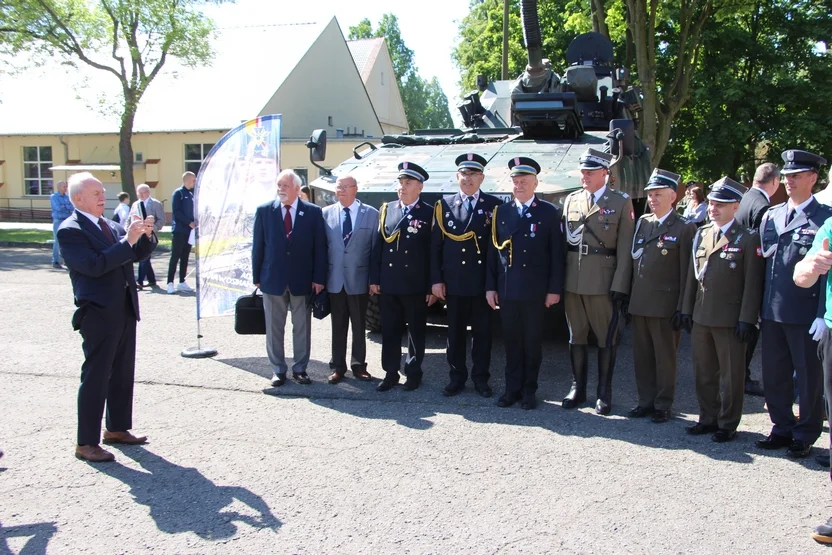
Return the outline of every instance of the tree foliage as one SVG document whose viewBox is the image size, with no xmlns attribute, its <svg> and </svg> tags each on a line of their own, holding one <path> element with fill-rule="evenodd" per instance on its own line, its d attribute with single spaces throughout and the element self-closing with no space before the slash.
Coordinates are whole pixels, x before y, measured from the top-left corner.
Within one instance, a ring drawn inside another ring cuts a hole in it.
<svg viewBox="0 0 832 555">
<path fill-rule="evenodd" d="M 436 77 L 429 81 L 421 77 L 415 64 L 413 51 L 407 47 L 401 36 L 397 18 L 393 13 L 383 15 L 376 30 L 373 31 L 371 22 L 365 18 L 358 25 L 349 27 L 349 36 L 351 40 L 377 37 L 384 38 L 390 53 L 393 67 L 398 83 L 407 119 L 409 130 L 451 127 L 452 123 L 446 97 Z"/>
<path fill-rule="evenodd" d="M 756 165 L 765 161 L 781 163 L 780 153 L 789 148 L 802 148 L 832 158 L 832 131 L 824 114 L 828 111 L 828 91 L 832 90 L 832 63 L 822 44 L 832 36 L 832 20 L 828 15 L 828 7 L 816 0 L 757 0 L 750 11 L 721 20 L 707 29 L 701 61 L 702 68 L 694 77 L 692 100 L 676 119 L 672 139 L 667 151 L 668 163 L 689 176 L 713 181 L 724 175 L 739 178 L 752 176 Z"/>
<path fill-rule="evenodd" d="M 5 0 L 0 9 L 0 52 L 14 55 L 24 52 L 33 59 L 54 57 L 70 65 L 81 63 L 117 78 L 123 96 L 119 137 L 119 152 L 123 189 L 134 195 L 132 134 L 134 120 L 142 97 L 150 84 L 170 58 L 176 58 L 183 66 L 192 67 L 210 62 L 212 55 L 210 40 L 214 30 L 214 23 L 199 12 L 198 7 L 207 2 L 200 0 Z M 214 0 L 210 3 L 221 3 L 225 0 Z"/>
</svg>

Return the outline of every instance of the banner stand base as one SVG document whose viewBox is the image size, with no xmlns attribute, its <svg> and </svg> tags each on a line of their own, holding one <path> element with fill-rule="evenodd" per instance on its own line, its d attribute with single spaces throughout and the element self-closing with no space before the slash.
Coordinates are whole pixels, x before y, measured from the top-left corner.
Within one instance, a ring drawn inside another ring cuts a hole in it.
<svg viewBox="0 0 832 555">
<path fill-rule="evenodd" d="M 189 358 L 208 358 L 216 356 L 219 352 L 215 349 L 204 348 L 198 347 L 192 347 L 184 350 L 180 353 L 182 357 Z"/>
</svg>

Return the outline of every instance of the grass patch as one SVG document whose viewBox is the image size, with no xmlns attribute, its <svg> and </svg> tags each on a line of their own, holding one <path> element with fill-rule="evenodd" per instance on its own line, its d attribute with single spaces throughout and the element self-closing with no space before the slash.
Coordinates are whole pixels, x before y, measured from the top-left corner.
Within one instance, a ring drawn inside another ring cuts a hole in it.
<svg viewBox="0 0 832 555">
<path fill-rule="evenodd" d="M 50 230 L 28 229 L 0 229 L 0 242 L 38 243 L 45 244 L 53 240 L 53 235 Z M 171 248 L 171 232 L 158 232 L 157 235 L 159 242 L 159 246 Z"/>
</svg>

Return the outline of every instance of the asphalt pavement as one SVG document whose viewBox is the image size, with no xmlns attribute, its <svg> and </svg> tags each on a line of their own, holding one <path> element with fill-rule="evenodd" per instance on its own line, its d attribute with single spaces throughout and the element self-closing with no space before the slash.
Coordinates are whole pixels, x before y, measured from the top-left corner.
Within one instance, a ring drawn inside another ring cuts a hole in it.
<svg viewBox="0 0 832 555">
<path fill-rule="evenodd" d="M 614 380 L 612 416 L 600 417 L 593 410 L 596 371 L 590 370 L 590 401 L 581 410 L 567 411 L 559 406 L 571 380 L 565 339 L 546 337 L 538 410 L 500 409 L 468 388 L 455 398 L 441 396 L 447 377 L 442 327 L 429 327 L 424 384 L 418 391 L 377 393 L 374 385 L 349 378 L 337 386 L 327 384 L 330 341 L 329 322 L 313 320 L 312 385 L 271 388 L 264 336 L 236 336 L 231 317 L 202 320 L 203 345 L 218 349 L 215 359 L 183 359 L 179 351 L 196 345 L 195 296 L 152 290 L 140 292 L 142 320 L 139 325 L 133 431 L 151 436 L 149 445 L 114 449 L 116 463 L 93 465 L 74 459 L 75 403 L 82 359 L 80 336 L 71 330 L 72 292 L 67 272 L 51 269 L 48 250 L 0 248 L 0 447 L 7 453 L 0 461 L 0 553 L 605 553 L 822 553 L 809 532 L 832 515 L 829 476 L 813 459 L 789 460 L 783 452 L 763 452 L 753 446 L 771 427 L 761 398 L 747 397 L 737 440 L 724 444 L 686 435 L 683 428 L 697 419 L 688 336 L 682 340 L 675 418 L 665 425 L 625 418 L 636 401 L 629 333 L 625 333 Z M 497 333 L 492 362 L 494 392 L 502 390 L 503 345 Z M 380 377 L 380 336 L 368 334 L 369 372 Z M 163 254 L 153 262 L 160 275 L 168 262 Z M 817 446 L 830 443 L 826 429 Z"/>
</svg>

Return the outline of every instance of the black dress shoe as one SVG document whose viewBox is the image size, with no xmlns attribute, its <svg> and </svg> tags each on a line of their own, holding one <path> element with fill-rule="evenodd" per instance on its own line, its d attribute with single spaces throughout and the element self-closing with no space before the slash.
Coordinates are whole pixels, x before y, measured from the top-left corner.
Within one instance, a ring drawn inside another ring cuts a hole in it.
<svg viewBox="0 0 832 555">
<path fill-rule="evenodd" d="M 536 399 L 533 395 L 531 396 L 524 396 L 524 397 L 521 403 L 521 408 L 524 410 L 531 410 L 535 409 L 537 405 Z"/>
<path fill-rule="evenodd" d="M 394 386 L 398 384 L 398 379 L 391 379 L 385 378 L 376 386 L 376 390 L 380 392 L 384 392 L 389 390 L 393 388 Z"/>
<path fill-rule="evenodd" d="M 706 425 L 699 423 L 697 423 L 692 426 L 686 427 L 686 431 L 689 435 L 693 435 L 697 436 L 716 432 L 719 428 L 715 425 Z"/>
<path fill-rule="evenodd" d="M 771 433 L 769 436 L 761 440 L 755 441 L 755 445 L 759 448 L 769 450 L 774 450 L 789 446 L 792 442 L 792 438 Z"/>
<path fill-rule="evenodd" d="M 828 450 L 825 450 L 824 452 L 816 456 L 815 460 L 821 467 L 826 468 L 830 468 L 830 458 Z"/>
<path fill-rule="evenodd" d="M 610 414 L 611 410 L 611 406 L 600 399 L 597 399 L 595 410 L 597 414 L 606 416 Z"/>
<path fill-rule="evenodd" d="M 628 412 L 627 416 L 633 418 L 639 418 L 647 416 L 654 413 L 655 409 L 652 407 L 646 407 L 639 405 L 629 411 Z"/>
<path fill-rule="evenodd" d="M 656 409 L 651 418 L 652 423 L 664 423 L 668 422 L 671 416 L 671 410 L 662 410 Z"/>
<path fill-rule="evenodd" d="M 443 396 L 448 397 L 455 396 L 464 390 L 464 384 L 451 383 L 446 386 L 443 390 Z"/>
<path fill-rule="evenodd" d="M 298 384 L 307 385 L 312 383 L 310 379 L 306 372 L 294 373 L 293 371 L 293 378 Z"/>
<path fill-rule="evenodd" d="M 406 391 L 413 391 L 419 388 L 421 384 L 421 379 L 416 379 L 408 378 L 403 385 L 403 389 Z"/>
<path fill-rule="evenodd" d="M 275 374 L 272 379 L 272 383 L 271 381 L 273 387 L 279 387 L 283 386 L 286 382 L 286 375 L 284 374 Z"/>
<path fill-rule="evenodd" d="M 474 388 L 478 395 L 484 398 L 490 398 L 493 394 L 492 389 L 487 385 L 475 385 Z"/>
<path fill-rule="evenodd" d="M 518 401 L 519 397 L 515 395 L 504 394 L 497 400 L 497 406 L 503 408 L 509 407 Z"/>
<path fill-rule="evenodd" d="M 759 381 L 751 379 L 745 381 L 744 393 L 748 395 L 764 397 L 764 392 L 763 387 L 761 386 Z"/>
<path fill-rule="evenodd" d="M 827 544 L 832 544 L 832 517 L 826 523 L 817 527 L 811 537 L 816 541 L 820 543 Z"/>
<path fill-rule="evenodd" d="M 730 441 L 734 439 L 736 435 L 736 431 L 731 431 L 723 429 L 718 429 L 711 437 L 712 441 L 719 443 L 722 443 Z"/>
<path fill-rule="evenodd" d="M 810 453 L 813 445 L 801 440 L 794 439 L 789 446 L 786 453 L 788 457 L 795 458 L 803 458 L 807 457 Z"/>
</svg>

